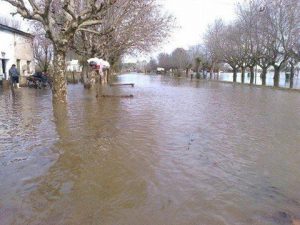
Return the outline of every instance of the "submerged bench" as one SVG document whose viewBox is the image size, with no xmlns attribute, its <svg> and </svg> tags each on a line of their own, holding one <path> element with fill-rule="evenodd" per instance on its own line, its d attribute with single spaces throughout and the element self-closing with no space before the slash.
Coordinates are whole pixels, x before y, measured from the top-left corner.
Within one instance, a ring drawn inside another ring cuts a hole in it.
<svg viewBox="0 0 300 225">
<path fill-rule="evenodd" d="M 134 87 L 135 84 L 133 83 L 111 83 L 110 86 L 130 86 Z"/>
<path fill-rule="evenodd" d="M 132 95 L 101 95 L 101 97 L 110 98 L 131 98 L 135 97 L 131 94 Z"/>
</svg>

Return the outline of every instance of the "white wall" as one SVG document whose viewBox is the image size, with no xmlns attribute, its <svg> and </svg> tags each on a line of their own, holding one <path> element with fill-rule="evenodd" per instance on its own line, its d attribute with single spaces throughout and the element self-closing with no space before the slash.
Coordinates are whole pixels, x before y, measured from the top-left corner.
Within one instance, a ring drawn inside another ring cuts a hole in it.
<svg viewBox="0 0 300 225">
<path fill-rule="evenodd" d="M 23 76 L 27 73 L 32 73 L 34 72 L 34 68 L 33 45 L 33 40 L 30 38 L 17 34 L 7 31 L 0 30 L 0 66 L 2 69 L 2 63 L 1 59 L 6 59 L 6 79 L 8 79 L 8 71 L 12 64 L 16 64 L 17 66 L 17 59 L 20 59 L 20 75 Z M 27 71 L 27 61 L 31 61 L 29 71 Z M 5 53 L 4 58 L 2 54 L 2 53 Z M 4 71 L 0 71 L 0 73 L 2 72 Z"/>
<path fill-rule="evenodd" d="M 15 34 L 15 59 L 20 59 L 20 72 L 21 76 L 23 76 L 34 73 L 33 72 L 35 67 L 34 64 L 33 45 L 33 39 L 31 38 Z M 27 62 L 30 61 L 29 70 L 27 68 Z"/>
<path fill-rule="evenodd" d="M 8 71 L 12 64 L 15 63 L 14 44 L 14 37 L 12 33 L 4 31 L 0 31 L 0 59 L 8 59 L 7 63 L 6 64 L 6 73 L 8 76 Z M 2 54 L 2 53 L 5 53 L 4 58 Z M 0 64 L 1 68 L 2 66 L 2 64 Z M 1 63 L 3 62 L 1 61 L 0 61 Z M 4 72 L 3 70 L 2 72 Z"/>
<path fill-rule="evenodd" d="M 66 70 L 70 72 L 82 72 L 82 67 L 79 63 L 79 60 L 71 60 L 69 61 L 66 62 L 67 67 Z"/>
</svg>

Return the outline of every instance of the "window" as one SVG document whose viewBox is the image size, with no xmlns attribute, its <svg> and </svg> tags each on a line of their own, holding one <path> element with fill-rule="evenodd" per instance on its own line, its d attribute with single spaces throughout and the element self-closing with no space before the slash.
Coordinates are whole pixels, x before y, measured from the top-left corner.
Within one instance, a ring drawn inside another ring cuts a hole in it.
<svg viewBox="0 0 300 225">
<path fill-rule="evenodd" d="M 17 69 L 20 73 L 20 59 L 17 59 Z"/>
<path fill-rule="evenodd" d="M 27 61 L 27 72 L 30 72 L 30 65 L 31 61 Z"/>
</svg>

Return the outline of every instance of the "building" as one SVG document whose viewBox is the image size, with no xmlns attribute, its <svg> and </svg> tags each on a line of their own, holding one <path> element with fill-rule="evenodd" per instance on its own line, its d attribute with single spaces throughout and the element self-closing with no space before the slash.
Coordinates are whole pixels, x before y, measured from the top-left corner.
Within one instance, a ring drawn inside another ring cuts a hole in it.
<svg viewBox="0 0 300 225">
<path fill-rule="evenodd" d="M 33 46 L 33 42 L 34 36 L 30 34 L 14 28 L 1 24 L 0 25 L 0 80 L 5 80 L 9 79 L 8 71 L 12 64 L 16 65 L 21 77 L 20 84 L 27 82 L 25 77 L 34 72 L 35 65 L 34 61 Z"/>
<path fill-rule="evenodd" d="M 82 72 L 82 64 L 81 66 L 80 61 L 81 57 L 73 51 L 71 50 L 69 50 L 66 55 L 66 71 L 69 72 Z"/>
<path fill-rule="evenodd" d="M 82 67 L 79 62 L 79 60 L 70 59 L 72 60 L 68 61 L 70 60 L 66 61 L 66 71 L 69 72 L 82 72 Z"/>
<path fill-rule="evenodd" d="M 160 67 L 157 67 L 156 72 L 156 74 L 164 74 L 165 73 L 165 69 Z"/>
</svg>

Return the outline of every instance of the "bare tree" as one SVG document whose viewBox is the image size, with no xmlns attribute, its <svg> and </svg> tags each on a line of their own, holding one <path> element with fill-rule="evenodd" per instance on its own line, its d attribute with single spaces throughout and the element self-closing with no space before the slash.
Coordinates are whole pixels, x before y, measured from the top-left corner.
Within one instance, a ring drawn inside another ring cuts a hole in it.
<svg viewBox="0 0 300 225">
<path fill-rule="evenodd" d="M 33 48 L 34 58 L 36 62 L 38 69 L 44 72 L 49 72 L 49 70 L 53 60 L 53 46 L 51 41 L 45 36 L 45 32 L 42 27 L 40 23 L 36 22 L 31 22 L 32 31 L 34 34 L 34 39 Z"/>
<path fill-rule="evenodd" d="M 274 68 L 274 85 L 277 86 L 279 85 L 280 72 L 286 65 L 288 61 L 293 55 L 293 49 L 297 44 L 298 39 L 299 41 L 299 31 L 300 21 L 298 13 L 300 8 L 300 2 L 297 0 L 266 0 L 266 4 L 263 12 L 266 20 L 264 28 L 268 33 L 271 40 L 271 44 L 268 48 L 270 57 L 271 58 L 270 63 Z"/>
<path fill-rule="evenodd" d="M 74 47 L 78 54 L 90 57 L 98 56 L 109 61 L 112 66 L 119 61 L 125 55 L 133 55 L 144 52 L 149 52 L 159 45 L 164 39 L 168 37 L 173 26 L 173 17 L 161 13 L 160 7 L 155 0 L 122 0 L 118 2 L 108 10 L 104 23 L 100 25 L 94 26 L 93 32 L 89 31 L 82 31 L 76 35 Z"/>
<path fill-rule="evenodd" d="M 264 11 L 260 11 L 261 16 L 260 14 L 257 19 L 259 22 L 258 32 L 257 37 L 258 47 L 259 45 L 258 52 L 258 60 L 257 64 L 259 65 L 262 70 L 261 76 L 263 85 L 266 85 L 266 78 L 268 69 L 271 65 L 273 52 L 272 48 L 273 44 L 273 38 L 272 36 L 265 27 L 268 27 L 268 20 Z"/>
<path fill-rule="evenodd" d="M 222 20 L 221 19 L 217 19 L 212 25 L 209 25 L 205 36 L 204 39 L 205 44 L 206 60 L 208 62 L 210 69 L 210 78 L 212 78 L 215 69 L 217 65 L 221 60 L 221 53 L 220 49 L 221 41 L 221 36 L 225 26 Z"/>
<path fill-rule="evenodd" d="M 186 70 L 186 75 L 188 72 L 188 71 L 191 67 L 191 60 L 188 53 L 185 49 L 181 48 L 178 48 L 174 50 L 171 55 L 172 65 L 173 68 L 176 69 L 177 73 L 176 75 L 180 76 L 182 70 Z"/>
<path fill-rule="evenodd" d="M 47 73 L 50 68 L 53 58 L 53 47 L 51 42 L 43 36 L 35 36 L 34 43 L 34 58 L 36 62 L 39 69 L 40 70 Z"/>
<path fill-rule="evenodd" d="M 54 64 L 53 89 L 53 100 L 65 102 L 67 92 L 65 74 L 65 61 L 66 53 L 69 48 L 69 44 L 77 31 L 84 29 L 89 26 L 103 23 L 103 18 L 109 7 L 115 3 L 115 0 L 62 0 L 64 1 L 56 0 L 42 0 L 38 2 L 34 0 L 30 0 L 26 1 L 22 0 L 4 0 L 16 8 L 15 14 L 20 14 L 23 18 L 40 22 L 46 33 L 46 36 L 52 41 L 54 50 Z"/>
<path fill-rule="evenodd" d="M 134 55 L 139 53 L 150 52 L 162 43 L 169 36 L 172 29 L 174 25 L 174 18 L 169 15 L 161 13 L 161 6 L 157 4 L 157 1 L 153 0 L 130 0 L 135 3 L 130 3 L 131 7 L 127 14 L 124 15 L 124 17 L 119 19 L 118 25 L 116 25 L 114 31 L 111 36 L 107 45 L 109 45 L 102 49 L 106 49 L 106 54 L 108 59 L 117 59 L 125 55 Z"/>
<path fill-rule="evenodd" d="M 146 66 L 146 72 L 150 73 L 152 72 L 156 72 L 157 66 L 158 66 L 157 61 L 153 58 L 151 58 L 149 62 Z"/>
<path fill-rule="evenodd" d="M 243 42 L 242 37 L 242 31 L 238 28 L 237 24 L 231 24 L 224 27 L 224 28 L 220 36 L 221 38 L 219 48 L 221 52 L 222 61 L 227 64 L 232 68 L 233 74 L 233 82 L 237 82 L 237 74 L 238 70 L 241 66 L 245 67 L 245 58 L 246 50 L 245 52 L 246 47 Z"/>
<path fill-rule="evenodd" d="M 244 82 L 245 74 L 245 67 L 248 67 L 250 70 L 250 83 L 253 84 L 254 82 L 254 67 L 259 63 L 260 52 L 263 47 L 261 43 L 262 39 L 259 32 L 259 28 L 261 20 L 260 18 L 260 14 L 261 0 L 257 0 L 255 1 L 247 1 L 242 4 L 238 4 L 237 11 L 238 18 L 237 25 L 242 32 L 242 43 L 244 47 L 245 55 L 244 61 L 241 65 L 242 73 L 242 82 Z"/>
<path fill-rule="evenodd" d="M 210 70 L 211 77 L 219 63 L 226 63 L 232 68 L 233 74 L 233 81 L 237 82 L 237 74 L 240 69 L 243 83 L 245 79 L 245 73 L 249 68 L 250 74 L 250 83 L 254 84 L 254 66 L 260 66 L 262 70 L 262 83 L 266 85 L 266 77 L 268 69 L 271 65 L 274 69 L 274 85 L 278 87 L 279 83 L 280 71 L 286 68 L 290 73 L 285 76 L 291 78 L 291 87 L 293 86 L 292 81 L 294 74 L 295 67 L 300 61 L 300 17 L 298 14 L 300 10 L 300 0 L 247 0 L 237 6 L 237 19 L 226 25 L 220 20 L 216 20 L 213 24 L 209 26 L 205 35 L 203 49 L 200 45 L 196 46 L 192 46 L 188 52 L 188 58 L 184 49 L 177 49 L 171 54 L 172 64 L 172 68 L 179 70 L 186 69 L 192 61 L 197 72 L 201 66 L 203 70 Z M 162 66 L 167 55 L 161 54 L 159 57 Z"/>
<path fill-rule="evenodd" d="M 250 83 L 254 83 L 254 69 L 255 65 L 259 65 L 262 69 L 262 74 L 263 84 L 265 84 L 267 70 L 270 66 L 274 66 L 274 85 L 278 87 L 280 72 L 289 62 L 292 74 L 299 55 L 299 34 L 300 18 L 297 14 L 300 2 L 297 0 L 254 0 L 247 1 L 242 4 L 238 5 L 237 10 L 238 19 L 227 26 L 218 26 L 217 21 L 214 26 L 210 26 L 207 32 L 205 45 L 210 56 L 218 55 L 221 56 L 221 60 L 229 64 L 232 68 L 234 73 L 233 80 L 236 81 L 238 68 L 241 68 L 242 74 L 242 81 L 244 81 L 246 67 L 249 67 L 251 76 Z"/>
<path fill-rule="evenodd" d="M 198 44 L 198 45 L 191 46 L 188 51 L 188 53 L 193 64 L 193 69 L 196 73 L 197 78 L 200 78 L 200 73 L 199 73 L 203 62 L 204 62 L 206 57 L 205 56 L 205 47 L 202 45 Z"/>
<path fill-rule="evenodd" d="M 172 68 L 171 56 L 169 54 L 165 53 L 160 53 L 158 56 L 158 66 L 164 68 L 165 70 L 165 74 L 168 71 Z"/>
</svg>

